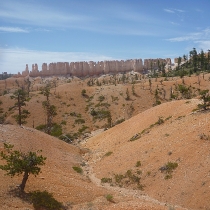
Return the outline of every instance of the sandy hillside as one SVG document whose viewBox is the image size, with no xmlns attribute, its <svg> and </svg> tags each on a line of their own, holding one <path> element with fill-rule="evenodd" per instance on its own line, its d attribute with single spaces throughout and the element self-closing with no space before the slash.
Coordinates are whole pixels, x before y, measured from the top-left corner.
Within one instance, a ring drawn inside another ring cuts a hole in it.
<svg viewBox="0 0 210 210">
<path fill-rule="evenodd" d="M 105 80 L 106 84 L 90 86 L 86 85 L 91 78 L 82 79 L 76 78 L 61 78 L 57 77 L 47 78 L 30 78 L 31 82 L 30 91 L 30 99 L 26 104 L 25 108 L 31 113 L 29 118 L 26 119 L 27 123 L 26 124 L 27 127 L 36 127 L 46 123 L 46 115 L 42 106 L 42 102 L 47 99 L 40 93 L 39 88 L 44 87 L 49 80 L 52 85 L 50 98 L 51 104 L 55 105 L 57 109 L 57 114 L 54 119 L 54 122 L 62 125 L 63 134 L 71 133 L 72 134 L 78 134 L 79 130 L 85 127 L 83 133 L 91 132 L 95 130 L 107 127 L 107 118 L 94 120 L 90 110 L 105 110 L 110 111 L 112 119 L 112 125 L 123 119 L 127 120 L 133 116 L 150 108 L 155 104 L 155 91 L 158 90 L 158 100 L 162 103 L 170 101 L 170 95 L 171 89 L 180 100 L 182 97 L 181 93 L 176 91 L 176 86 L 180 84 L 191 87 L 192 97 L 196 97 L 198 94 L 198 89 L 206 89 L 210 88 L 209 78 L 210 74 L 205 74 L 203 79 L 203 75 L 180 78 L 176 77 L 165 80 L 161 78 L 156 79 L 152 77 L 151 91 L 148 78 L 136 81 L 134 88 L 135 94 L 132 93 L 133 87 L 131 81 L 125 84 L 121 82 L 115 86 L 115 85 L 109 82 L 113 80 L 113 76 L 100 77 L 97 79 L 101 82 Z M 6 123 L 17 125 L 12 115 L 17 114 L 17 109 L 12 109 L 16 100 L 9 98 L 15 90 L 21 87 L 27 88 L 26 82 L 27 78 L 10 78 L 6 80 L 0 81 L 0 91 L 2 92 L 6 91 L 6 94 L 0 96 L 2 103 L 0 106 L 3 110 L 3 113 L 7 113 L 6 118 Z M 127 89 L 129 93 L 130 99 L 126 101 L 126 93 Z M 85 97 L 81 95 L 82 90 L 86 90 L 86 95 Z M 103 101 L 99 101 L 100 96 L 104 97 Z M 78 119 L 84 121 L 78 123 Z M 200 86 L 198 83 L 198 77 L 200 81 Z M 54 85 L 54 81 L 56 81 L 56 88 Z"/>
<path fill-rule="evenodd" d="M 36 151 L 41 149 L 43 156 L 47 157 L 46 164 L 42 168 L 42 173 L 35 177 L 30 175 L 25 189 L 26 193 L 36 190 L 44 191 L 45 190 L 53 194 L 54 197 L 65 205 L 66 209 L 73 209 L 77 210 L 84 209 L 143 209 L 145 210 L 150 209 L 154 210 L 167 209 L 165 203 L 161 203 L 158 201 L 147 196 L 142 196 L 142 193 L 131 191 L 123 191 L 118 189 L 106 188 L 96 183 L 91 181 L 92 173 L 88 164 L 82 158 L 82 154 L 84 155 L 84 149 L 73 146 L 55 138 L 47 135 L 43 133 L 27 127 L 21 127 L 10 125 L 0 125 L 0 150 L 3 150 L 3 143 L 5 142 L 13 144 L 15 149 L 27 152 L 28 151 Z M 0 170 L 0 209 L 10 210 L 19 209 L 33 209 L 32 204 L 27 201 L 20 198 L 14 193 L 21 181 L 22 177 L 17 177 L 11 178 L 4 175 L 4 171 Z M 73 170 L 71 166 L 77 166 L 81 167 L 84 166 L 84 174 L 80 175 Z M 114 199 L 114 202 L 108 202 L 105 195 L 113 195 Z M 4 164 L 1 160 L 0 164 Z"/>
<path fill-rule="evenodd" d="M 25 108 L 29 110 L 31 114 L 24 127 L 19 127 L 12 116 L 17 113 L 17 109 L 11 109 L 14 105 L 15 101 L 10 98 L 14 90 L 25 85 L 24 78 L 15 79 L 11 77 L 5 81 L 0 81 L 0 89 L 2 94 L 6 89 L 6 93 L 0 96 L 1 102 L 0 106 L 2 114 L 6 113 L 5 125 L 0 125 L 0 149 L 3 149 L 3 142 L 9 142 L 15 145 L 15 149 L 20 149 L 25 151 L 43 149 L 43 155 L 47 157 L 46 165 L 42 167 L 42 173 L 36 178 L 31 176 L 26 186 L 26 192 L 37 190 L 48 190 L 69 209 L 133 209 L 194 209 L 208 209 L 210 205 L 209 201 L 210 191 L 209 157 L 210 131 L 209 124 L 210 112 L 193 112 L 199 102 L 198 89 L 210 89 L 209 74 L 181 78 L 169 78 L 165 81 L 161 78 L 152 78 L 151 91 L 148 78 L 135 82 L 135 94 L 132 93 L 133 84 L 105 84 L 101 86 L 87 86 L 89 78 L 83 79 L 76 78 L 72 79 L 64 78 L 33 78 L 30 94 L 31 99 L 27 102 Z M 33 125 L 45 124 L 46 116 L 42 106 L 45 97 L 40 94 L 39 88 L 44 86 L 49 79 L 58 81 L 56 87 L 52 87 L 50 100 L 57 108 L 57 116 L 53 119 L 56 123 L 61 124 L 63 134 L 72 133 L 78 133 L 83 126 L 87 126 L 80 138 L 81 143 L 76 142 L 77 147 L 33 129 Z M 4 176 L 4 172 L 0 170 L 0 205 L 5 209 L 33 209 L 31 204 L 11 195 L 11 191 L 20 183 L 22 177 L 11 178 Z M 107 118 L 94 120 L 90 113 L 92 109 L 102 109 L 111 111 L 113 125 L 117 120 L 124 119 L 127 120 L 103 132 L 107 122 Z M 183 95 L 175 89 L 180 84 L 190 88 L 193 99 L 182 100 Z M 84 172 L 81 176 L 73 170 L 71 166 L 81 166 Z M 154 107 L 156 88 L 158 92 L 158 97 L 162 104 Z M 168 172 L 166 167 L 167 163 L 176 164 L 176 168 Z M 170 96 L 171 89 L 178 100 L 171 101 Z M 87 131 L 97 135 L 91 138 L 85 138 Z M 113 196 L 113 202 L 109 202 L 106 198 L 107 193 Z M 97 78 L 101 82 L 105 79 L 110 82 L 110 76 Z M 131 95 L 129 100 L 125 99 L 127 89 Z M 87 96 L 83 97 L 81 93 L 85 88 Z M 75 122 L 82 118 L 85 122 L 81 124 Z M 99 102 L 100 96 L 104 96 L 103 102 Z M 101 182 L 101 178 L 105 183 Z"/>
<path fill-rule="evenodd" d="M 67 205 L 90 201 L 105 194 L 105 190 L 95 186 L 84 176 L 80 175 L 73 170 L 71 166 L 79 166 L 82 162 L 81 153 L 80 149 L 65 143 L 55 138 L 30 128 L 24 127 L 23 128 L 9 125 L 0 125 L 0 148 L 3 149 L 3 142 L 14 144 L 16 149 L 23 151 L 33 151 L 42 150 L 41 154 L 47 158 L 46 165 L 42 166 L 42 173 L 35 177 L 31 175 L 26 185 L 25 191 L 27 192 L 35 190 L 46 190 L 49 192 L 53 193 L 54 197 Z M 1 209 L 15 209 L 19 208 L 25 209 L 31 207 L 31 205 L 17 198 L 11 197 L 8 191 L 15 188 L 21 181 L 22 177 L 17 177 L 11 178 L 3 175 L 4 171 L 0 170 L 0 190 L 0 203 Z"/>
<path fill-rule="evenodd" d="M 88 140 L 83 146 L 88 148 L 92 151 L 90 155 L 86 154 L 86 158 L 90 163 L 95 174 L 99 179 L 106 178 L 111 178 L 114 180 L 115 175 L 125 175 L 128 170 L 134 171 L 138 168 L 141 172 L 141 178 L 140 182 L 144 187 L 144 193 L 160 201 L 168 204 L 181 206 L 190 209 L 207 209 L 210 205 L 209 199 L 210 193 L 209 154 L 210 136 L 209 138 L 210 127 L 209 122 L 210 116 L 210 112 L 191 112 L 196 108 L 199 101 L 195 99 L 170 102 L 160 105 L 146 111 L 111 129 Z M 165 180 L 166 173 L 158 170 L 168 162 L 177 163 L 178 167 L 171 173 L 172 177 Z M 142 132 L 145 128 L 145 131 L 140 138 L 134 141 L 129 140 L 138 133 Z M 152 126 L 151 125 L 157 122 L 159 115 L 166 122 Z M 137 187 L 129 181 L 125 187 L 132 189 Z M 137 161 L 141 161 L 141 166 L 136 167 Z M 117 185 L 114 181 L 112 185 Z"/>
</svg>

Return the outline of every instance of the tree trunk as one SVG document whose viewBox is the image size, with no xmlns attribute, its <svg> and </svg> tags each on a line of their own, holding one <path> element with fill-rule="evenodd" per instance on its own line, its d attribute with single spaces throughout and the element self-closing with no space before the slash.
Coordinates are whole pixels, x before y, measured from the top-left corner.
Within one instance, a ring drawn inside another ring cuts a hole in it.
<svg viewBox="0 0 210 210">
<path fill-rule="evenodd" d="M 21 185 L 20 186 L 21 191 L 24 191 L 25 187 L 29 174 L 28 172 L 24 172 L 24 174 Z"/>
</svg>

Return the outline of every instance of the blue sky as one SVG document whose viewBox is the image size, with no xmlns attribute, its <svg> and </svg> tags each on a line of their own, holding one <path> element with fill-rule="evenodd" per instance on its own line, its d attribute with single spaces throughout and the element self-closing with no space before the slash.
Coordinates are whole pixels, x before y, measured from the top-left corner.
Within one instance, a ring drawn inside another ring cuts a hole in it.
<svg viewBox="0 0 210 210">
<path fill-rule="evenodd" d="M 199 52 L 202 48 L 206 52 L 210 47 L 210 19 L 209 14 L 210 4 L 210 0 L 101 0 L 0 0 L 0 72 L 16 73 L 25 69 L 25 63 L 29 64 L 30 71 L 32 63 L 37 63 L 40 69 L 43 62 L 49 63 L 54 62 L 91 61 L 114 60 L 142 58 L 172 58 L 188 54 L 194 46 Z"/>
</svg>

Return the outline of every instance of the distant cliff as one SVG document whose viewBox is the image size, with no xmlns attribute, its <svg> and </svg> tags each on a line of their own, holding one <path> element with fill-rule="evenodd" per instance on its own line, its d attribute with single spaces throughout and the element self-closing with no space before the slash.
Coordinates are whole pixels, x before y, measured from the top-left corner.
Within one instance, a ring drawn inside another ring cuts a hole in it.
<svg viewBox="0 0 210 210">
<path fill-rule="evenodd" d="M 119 60 L 108 61 L 92 62 L 94 61 L 84 62 L 64 62 L 50 63 L 48 66 L 46 62 L 42 64 L 42 69 L 38 71 L 38 67 L 37 63 L 32 65 L 32 69 L 30 72 L 27 63 L 25 70 L 21 73 L 23 74 L 19 73 L 15 76 L 17 77 L 28 76 L 28 75 L 32 77 L 43 76 L 52 76 L 65 75 L 81 77 L 90 76 L 95 76 L 103 74 L 107 74 L 111 73 L 113 74 L 120 73 L 124 73 L 128 72 L 132 70 L 141 73 L 145 70 L 151 69 L 151 65 L 153 68 L 157 67 L 159 60 L 159 63 L 169 64 L 170 66 L 171 62 L 171 58 L 163 59 L 157 58 L 159 59 L 145 59 L 143 65 L 142 59 L 135 59 L 125 60 L 117 61 Z"/>
</svg>

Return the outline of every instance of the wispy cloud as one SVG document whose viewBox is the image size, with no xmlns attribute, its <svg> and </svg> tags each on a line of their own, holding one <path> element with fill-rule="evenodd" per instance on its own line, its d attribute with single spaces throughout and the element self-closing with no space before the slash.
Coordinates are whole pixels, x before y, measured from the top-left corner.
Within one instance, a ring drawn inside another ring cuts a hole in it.
<svg viewBox="0 0 210 210">
<path fill-rule="evenodd" d="M 178 13 L 176 12 L 180 13 L 184 13 L 186 11 L 179 9 L 163 9 L 165 12 L 170 13 Z"/>
<path fill-rule="evenodd" d="M 184 35 L 186 36 L 177 37 L 169 39 L 167 39 L 167 41 L 174 42 L 186 42 L 192 46 L 197 48 L 199 49 L 203 49 L 204 51 L 208 51 L 206 50 L 210 49 L 210 28 L 206 28 L 206 29 L 200 31 L 200 32 L 191 33 Z"/>
<path fill-rule="evenodd" d="M 120 4 L 113 4 L 112 7 L 103 7 L 93 8 L 87 4 L 86 10 L 82 9 L 77 5 L 75 11 L 71 8 L 68 10 L 61 10 L 60 8 L 50 7 L 52 6 L 47 7 L 42 4 L 38 4 L 32 3 L 36 1 L 26 1 L 24 4 L 20 1 L 16 1 L 8 0 L 3 2 L 0 8 L 0 18 L 11 24 L 22 25 L 26 25 L 31 31 L 38 30 L 35 28 L 39 28 L 39 30 L 46 31 L 72 29 L 76 29 L 100 33 L 109 34 L 136 35 L 134 36 L 153 36 L 161 33 L 157 26 L 161 27 L 164 25 L 164 21 L 147 14 L 140 13 L 135 11 L 132 7 L 128 8 Z M 151 31 L 151 27 L 153 27 L 153 31 Z M 156 28 L 156 32 L 154 32 Z"/>
<path fill-rule="evenodd" d="M 88 52 L 59 52 L 37 51 L 24 49 L 14 48 L 7 49 L 9 48 L 0 48 L 0 63 L 1 69 L 2 71 L 6 71 L 9 73 L 14 73 L 21 72 L 25 69 L 25 65 L 28 64 L 29 66 L 30 71 L 31 69 L 32 64 L 37 63 L 39 67 L 39 69 L 41 69 L 42 63 L 61 62 L 66 62 L 87 61 L 96 61 L 111 60 L 115 60 L 112 57 Z"/>
<path fill-rule="evenodd" d="M 4 32 L 19 33 L 27 33 L 30 31 L 17 27 L 0 27 L 0 32 Z"/>
<path fill-rule="evenodd" d="M 203 49 L 205 51 L 210 50 L 210 40 L 206 41 L 202 41 L 204 40 L 200 41 L 195 41 L 196 45 L 197 44 L 199 49 Z"/>
<path fill-rule="evenodd" d="M 17 23 L 29 25 L 43 26 L 54 27 L 66 27 L 75 26 L 80 23 L 83 22 L 87 23 L 87 22 L 92 20 L 93 19 L 89 16 L 82 15 L 78 14 L 61 12 L 61 11 L 53 9 L 52 8 L 41 5 L 29 3 L 19 3 L 21 2 L 7 0 L 2 3 L 1 4 L 0 14 L 0 18 L 5 19 L 13 23 Z"/>
<path fill-rule="evenodd" d="M 190 41 L 206 40 L 210 39 L 210 28 L 207 28 L 199 32 L 191 33 L 188 34 L 184 36 L 178 37 L 167 39 L 168 41 L 175 42 Z"/>
<path fill-rule="evenodd" d="M 181 25 L 179 23 L 171 22 L 169 22 L 173 25 Z"/>
<path fill-rule="evenodd" d="M 176 13 L 172 10 L 168 9 L 164 9 L 165 12 L 170 13 Z"/>
<path fill-rule="evenodd" d="M 185 11 L 180 9 L 173 9 L 176 11 L 182 13 L 186 12 Z"/>
</svg>

